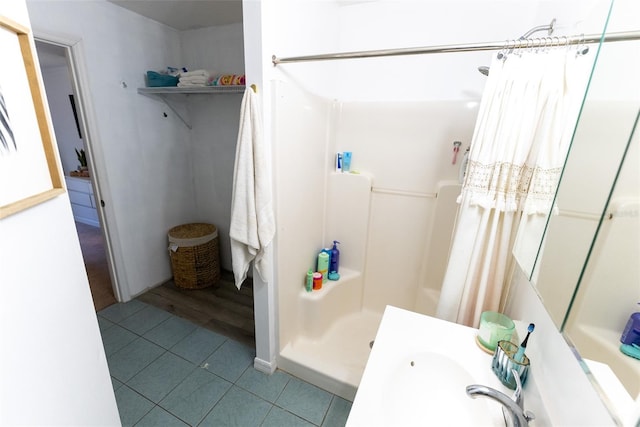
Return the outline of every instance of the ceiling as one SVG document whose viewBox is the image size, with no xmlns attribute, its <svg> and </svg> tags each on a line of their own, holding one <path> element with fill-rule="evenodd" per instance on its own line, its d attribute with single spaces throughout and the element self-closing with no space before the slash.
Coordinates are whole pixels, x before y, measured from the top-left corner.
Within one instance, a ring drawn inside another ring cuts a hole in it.
<svg viewBox="0 0 640 427">
<path fill-rule="evenodd" d="M 165 24 L 178 30 L 185 30 L 238 23 L 242 23 L 242 0 L 123 0 L 108 0 L 112 3 L 154 20 Z"/>
<path fill-rule="evenodd" d="M 128 0 L 124 1 L 118 0 L 107 0 L 112 3 L 181 31 L 237 23 L 242 23 L 242 0 Z M 46 68 L 66 65 L 65 48 L 51 44 L 38 42 L 36 46 L 41 67 Z"/>
</svg>

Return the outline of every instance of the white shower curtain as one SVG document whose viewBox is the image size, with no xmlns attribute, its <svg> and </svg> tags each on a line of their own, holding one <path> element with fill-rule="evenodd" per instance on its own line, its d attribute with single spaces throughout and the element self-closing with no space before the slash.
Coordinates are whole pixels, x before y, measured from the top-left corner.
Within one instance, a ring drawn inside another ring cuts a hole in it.
<svg viewBox="0 0 640 427">
<path fill-rule="evenodd" d="M 457 218 L 446 272 L 436 315 L 440 318 L 470 326 L 477 326 L 482 312 L 488 310 L 499 310 L 505 287 L 505 278 L 515 234 L 520 222 L 521 215 L 530 216 L 528 223 L 539 223 L 550 210 L 557 183 L 571 139 L 585 90 L 591 62 L 569 48 L 557 48 L 542 52 L 518 51 L 509 54 L 506 60 L 494 58 L 481 102 L 471 147 L 466 175 L 458 201 L 460 205 Z"/>
</svg>

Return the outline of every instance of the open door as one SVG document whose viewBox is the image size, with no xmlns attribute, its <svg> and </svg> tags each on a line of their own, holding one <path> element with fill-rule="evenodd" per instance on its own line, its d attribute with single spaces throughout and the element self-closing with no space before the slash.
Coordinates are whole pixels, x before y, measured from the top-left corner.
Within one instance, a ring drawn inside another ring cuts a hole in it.
<svg viewBox="0 0 640 427">
<path fill-rule="evenodd" d="M 73 69 L 70 47 L 53 42 L 37 39 L 36 47 L 54 129 L 67 188 L 75 221 L 95 308 L 98 311 L 118 301 L 116 287 L 112 278 L 114 277 L 109 249 L 108 238 L 101 216 L 101 200 L 96 196 L 97 180 L 91 162 L 90 136 L 86 130 L 84 114 L 80 106 L 77 92 L 78 82 L 74 80 L 76 75 Z"/>
</svg>

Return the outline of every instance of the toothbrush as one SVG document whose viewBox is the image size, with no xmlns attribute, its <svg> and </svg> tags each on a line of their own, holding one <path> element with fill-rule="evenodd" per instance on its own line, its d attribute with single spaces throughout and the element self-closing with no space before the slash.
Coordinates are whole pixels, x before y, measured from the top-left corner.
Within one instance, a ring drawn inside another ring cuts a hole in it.
<svg viewBox="0 0 640 427">
<path fill-rule="evenodd" d="M 516 362 L 520 363 L 523 361 L 526 348 L 527 344 L 530 334 L 534 331 L 535 325 L 532 323 L 530 323 L 527 329 L 527 334 L 525 338 L 522 342 L 516 353 L 513 358 Z"/>
</svg>

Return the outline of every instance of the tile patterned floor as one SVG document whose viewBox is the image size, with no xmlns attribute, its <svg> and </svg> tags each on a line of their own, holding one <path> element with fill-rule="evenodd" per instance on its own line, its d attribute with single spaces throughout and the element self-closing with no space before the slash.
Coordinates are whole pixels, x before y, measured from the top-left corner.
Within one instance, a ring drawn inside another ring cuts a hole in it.
<svg viewBox="0 0 640 427">
<path fill-rule="evenodd" d="M 137 300 L 126 303 L 113 304 L 97 313 L 121 420 L 123 426 L 278 426 L 314 426 L 327 427 L 344 426 L 352 403 L 279 370 L 269 377 L 253 368 L 254 350 L 237 342 Z"/>
</svg>

